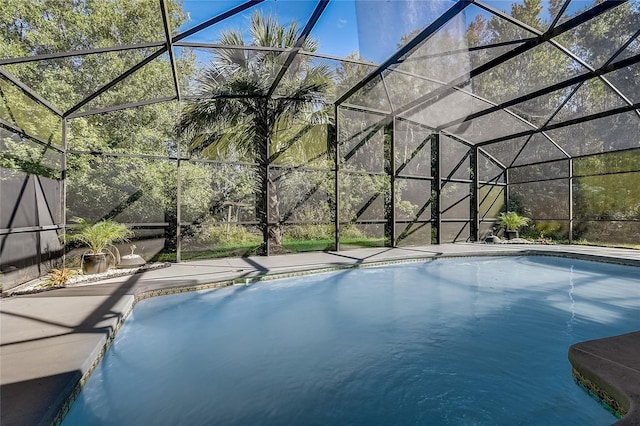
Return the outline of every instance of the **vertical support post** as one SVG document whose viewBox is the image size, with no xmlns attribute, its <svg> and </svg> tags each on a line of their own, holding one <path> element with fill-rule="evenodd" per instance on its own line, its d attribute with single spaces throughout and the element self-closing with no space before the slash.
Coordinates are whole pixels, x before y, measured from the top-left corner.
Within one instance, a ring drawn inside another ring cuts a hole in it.
<svg viewBox="0 0 640 426">
<path fill-rule="evenodd" d="M 30 179 L 33 184 L 33 199 L 35 210 L 35 216 L 37 224 L 40 229 L 35 232 L 36 236 L 36 261 L 38 273 L 38 276 L 42 276 L 42 246 L 41 233 L 40 212 L 40 208 L 37 193 L 38 195 L 38 183 L 39 175 L 34 174 L 27 178 Z"/>
<path fill-rule="evenodd" d="M 182 102 L 182 98 L 178 76 L 174 49 L 173 48 L 173 41 L 170 29 L 167 4 L 165 0 L 160 0 L 160 4 L 166 41 L 166 48 L 168 53 L 172 71 L 172 75 L 178 103 L 177 108 L 178 116 L 181 116 Z M 182 158 L 181 151 L 181 135 L 178 135 L 177 146 L 176 181 L 176 262 L 181 263 L 181 244 L 182 240 L 181 235 L 181 165 Z"/>
<path fill-rule="evenodd" d="M 181 262 L 181 243 L 182 242 L 181 233 L 181 165 L 182 158 L 181 151 L 181 136 L 179 133 L 177 136 L 177 152 L 176 175 L 176 262 L 179 263 Z M 179 102 L 178 107 L 178 112 L 181 113 L 181 105 Z"/>
<path fill-rule="evenodd" d="M 510 187 L 508 186 L 510 185 L 509 180 L 509 168 L 504 169 L 505 177 L 505 212 L 508 212 L 509 210 Z"/>
<path fill-rule="evenodd" d="M 569 177 L 568 181 L 569 187 L 568 195 L 569 199 L 569 228 L 568 232 L 569 244 L 573 244 L 574 211 L 573 194 L 574 176 L 574 165 L 573 158 L 569 158 Z"/>
<path fill-rule="evenodd" d="M 436 226 L 435 242 L 432 237 L 432 244 L 441 244 L 441 230 L 442 226 L 441 213 L 441 192 L 442 188 L 441 175 L 441 161 L 440 156 L 441 150 L 439 133 L 434 133 L 432 136 L 431 151 L 431 171 L 433 179 L 432 200 L 432 226 Z"/>
<path fill-rule="evenodd" d="M 388 124 L 386 133 L 390 134 L 389 161 L 390 189 L 391 192 L 390 197 L 390 213 L 389 217 L 390 235 L 390 247 L 396 247 L 396 173 L 395 150 L 395 132 L 396 120 L 393 116 L 391 123 Z"/>
<path fill-rule="evenodd" d="M 62 165 L 61 184 L 62 188 L 61 195 L 61 207 L 62 231 L 65 235 L 67 231 L 66 226 L 67 223 L 66 218 L 67 187 L 66 178 L 67 180 L 67 157 L 68 145 L 67 141 L 68 137 L 68 123 L 66 118 L 62 118 L 62 127 L 61 134 L 63 155 L 62 158 Z M 63 237 L 63 243 L 65 246 L 65 250 L 63 250 L 62 261 L 62 267 L 66 269 L 66 238 Z"/>
<path fill-rule="evenodd" d="M 172 37 L 171 32 L 169 21 L 168 10 L 165 0 L 160 0 L 160 5 L 164 28 L 166 41 L 166 48 L 169 55 L 169 61 L 171 65 L 173 81 L 178 101 L 181 101 L 181 92 L 178 77 L 176 62 L 173 47 Z"/>
<path fill-rule="evenodd" d="M 339 214 L 340 210 L 339 208 L 340 204 L 339 181 L 339 145 L 338 141 L 339 137 L 339 127 L 338 106 L 334 104 L 334 130 L 332 140 L 334 155 L 334 193 L 335 197 L 334 214 L 334 226 L 335 248 L 336 252 L 340 250 L 340 218 Z"/>
<path fill-rule="evenodd" d="M 470 205 L 471 209 L 470 215 L 471 223 L 471 228 L 470 233 L 472 241 L 478 242 L 480 240 L 479 233 L 479 204 L 480 200 L 479 191 L 479 179 L 478 172 L 479 160 L 478 156 L 479 152 L 478 147 L 474 146 L 472 149 L 471 159 L 471 174 L 472 184 Z"/>
<path fill-rule="evenodd" d="M 265 152 L 262 153 L 263 157 L 260 162 L 263 175 L 262 178 L 263 183 L 262 188 L 264 196 L 264 203 L 263 207 L 265 212 L 263 217 L 264 223 L 263 241 L 265 249 L 264 250 L 264 255 L 269 256 L 270 254 L 269 234 L 270 226 L 270 219 L 269 202 L 271 195 L 269 180 L 269 167 L 270 145 L 270 135 L 265 135 L 266 141 L 265 139 L 264 148 Z M 265 104 L 264 109 L 268 108 Z M 269 102 L 267 99 L 265 102 Z"/>
</svg>

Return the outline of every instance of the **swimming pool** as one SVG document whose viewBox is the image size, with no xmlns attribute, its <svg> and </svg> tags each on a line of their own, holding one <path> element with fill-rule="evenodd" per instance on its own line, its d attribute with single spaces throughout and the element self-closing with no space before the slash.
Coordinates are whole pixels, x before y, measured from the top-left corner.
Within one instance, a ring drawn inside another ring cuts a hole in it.
<svg viewBox="0 0 640 426">
<path fill-rule="evenodd" d="M 450 259 L 359 269 L 151 299 L 139 302 L 64 420 L 64 425 L 85 424 L 303 424 L 471 424 L 612 424 L 616 419 L 573 383 L 566 350 L 576 342 L 640 329 L 640 286 L 637 268 L 550 257 Z"/>
</svg>

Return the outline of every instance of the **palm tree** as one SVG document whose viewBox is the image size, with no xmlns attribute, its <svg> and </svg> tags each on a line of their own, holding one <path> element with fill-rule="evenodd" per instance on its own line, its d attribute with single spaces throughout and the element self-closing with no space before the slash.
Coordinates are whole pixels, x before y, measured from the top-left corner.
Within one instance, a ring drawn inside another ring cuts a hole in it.
<svg viewBox="0 0 640 426">
<path fill-rule="evenodd" d="M 290 53 L 282 50 L 293 48 L 300 37 L 300 32 L 295 21 L 287 26 L 280 26 L 276 18 L 255 12 L 252 16 L 249 28 L 251 42 L 246 45 L 241 32 L 232 30 L 221 33 L 219 44 L 232 46 L 270 47 L 276 50 L 244 49 L 220 49 L 216 51 L 215 58 L 197 79 L 196 97 L 183 108 L 177 129 L 189 142 L 189 150 L 212 158 L 222 151 L 234 151 L 242 157 L 247 157 L 258 164 L 255 178 L 256 212 L 262 228 L 265 242 L 270 246 L 282 246 L 282 231 L 277 182 L 269 173 L 269 166 L 274 154 L 280 154 L 293 144 L 297 138 L 317 124 L 326 124 L 328 116 L 323 108 L 326 103 L 325 98 L 331 82 L 330 72 L 326 66 L 314 66 L 305 56 L 297 55 L 274 91 L 270 88 Z M 307 37 L 302 46 L 304 51 L 315 51 L 319 44 L 314 40 Z M 294 133 L 290 129 L 301 129 Z"/>
</svg>

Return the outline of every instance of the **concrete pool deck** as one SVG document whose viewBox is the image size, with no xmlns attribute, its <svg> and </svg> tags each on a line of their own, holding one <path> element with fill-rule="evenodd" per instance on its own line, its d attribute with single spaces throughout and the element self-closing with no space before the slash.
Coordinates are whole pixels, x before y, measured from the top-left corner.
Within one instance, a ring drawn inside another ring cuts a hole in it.
<svg viewBox="0 0 640 426">
<path fill-rule="evenodd" d="M 49 424 L 54 421 L 70 395 L 78 390 L 81 381 L 93 367 L 136 301 L 149 296 L 223 285 L 261 277 L 303 273 L 313 270 L 326 270 L 413 259 L 467 256 L 524 255 L 554 255 L 624 264 L 640 267 L 640 251 L 634 250 L 583 246 L 527 245 L 505 245 L 459 243 L 434 246 L 399 248 L 377 248 L 258 257 L 190 261 L 138 274 L 95 282 L 87 285 L 1 299 L 0 308 L 0 424 L 7 426 Z M 618 337 L 581 343 L 571 348 L 573 366 L 596 384 L 610 387 L 607 394 L 617 399 L 628 398 L 617 402 L 630 411 L 619 424 L 640 424 L 640 332 Z M 637 324 L 640 330 L 640 311 Z"/>
</svg>

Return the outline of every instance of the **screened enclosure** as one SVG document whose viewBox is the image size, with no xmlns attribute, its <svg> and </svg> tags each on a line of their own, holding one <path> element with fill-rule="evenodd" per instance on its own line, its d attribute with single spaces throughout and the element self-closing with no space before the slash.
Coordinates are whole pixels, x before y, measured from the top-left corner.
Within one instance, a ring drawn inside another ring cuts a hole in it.
<svg viewBox="0 0 640 426">
<path fill-rule="evenodd" d="M 530 240 L 640 247 L 640 1 L 500 0 L 469 1 L 431 0 L 263 0 L 241 1 L 119 0 L 45 1 L 5 0 L 0 11 L 3 37 L 0 43 L 0 280 L 6 288 L 47 273 L 52 267 L 77 262 L 82 250 L 59 239 L 75 216 L 92 222 L 111 219 L 128 225 L 136 234 L 129 244 L 147 260 L 176 261 L 201 258 L 387 246 L 395 247 L 483 240 L 490 233 L 499 233 L 499 213 L 512 210 L 533 220 L 520 234 Z"/>
</svg>

